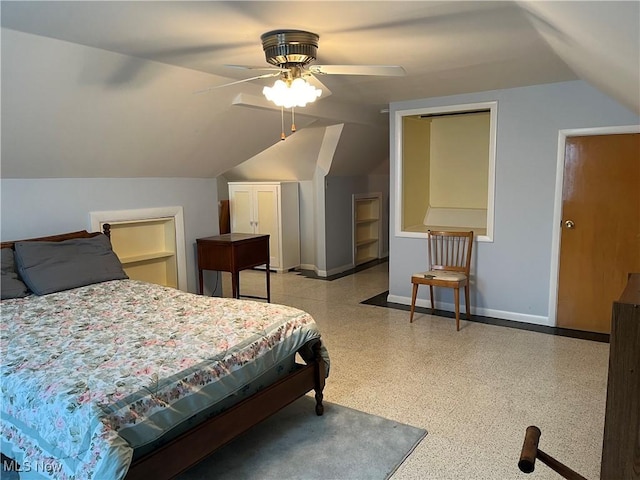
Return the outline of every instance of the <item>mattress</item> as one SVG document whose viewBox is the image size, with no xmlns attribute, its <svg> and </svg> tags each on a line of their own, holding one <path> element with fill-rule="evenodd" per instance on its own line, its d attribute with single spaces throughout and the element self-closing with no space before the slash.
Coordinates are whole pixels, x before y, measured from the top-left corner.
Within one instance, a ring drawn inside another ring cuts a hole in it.
<svg viewBox="0 0 640 480">
<path fill-rule="evenodd" d="M 213 411 L 235 396 L 241 396 L 260 386 L 255 379 L 271 379 L 291 368 L 291 360 L 304 344 L 321 336 L 309 313 L 290 307 L 244 300 L 200 296 L 165 287 L 132 280 L 115 280 L 48 295 L 5 300 L 1 304 L 2 379 L 0 425 L 2 453 L 31 468 L 30 474 L 47 478 L 119 479 L 124 477 L 136 449 L 147 449 L 170 431 L 179 429 L 201 414 Z M 326 363 L 329 356 L 323 351 Z"/>
</svg>

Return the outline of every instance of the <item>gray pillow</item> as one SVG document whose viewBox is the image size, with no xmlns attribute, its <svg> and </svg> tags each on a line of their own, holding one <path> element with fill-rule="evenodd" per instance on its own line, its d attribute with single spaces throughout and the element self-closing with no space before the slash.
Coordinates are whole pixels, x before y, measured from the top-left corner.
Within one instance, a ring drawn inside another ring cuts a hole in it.
<svg viewBox="0 0 640 480">
<path fill-rule="evenodd" d="M 29 291 L 27 287 L 19 278 L 15 268 L 14 253 L 11 248 L 1 248 L 1 267 L 0 290 L 0 295 L 1 299 L 20 298 L 28 295 Z"/>
<path fill-rule="evenodd" d="M 112 250 L 110 240 L 102 234 L 94 237 L 74 239 L 58 242 L 15 242 L 15 256 L 19 274 L 28 287 L 37 295 L 42 295 L 70 289 L 101 282 L 128 278 L 123 269 L 121 263 L 116 255 Z"/>
</svg>

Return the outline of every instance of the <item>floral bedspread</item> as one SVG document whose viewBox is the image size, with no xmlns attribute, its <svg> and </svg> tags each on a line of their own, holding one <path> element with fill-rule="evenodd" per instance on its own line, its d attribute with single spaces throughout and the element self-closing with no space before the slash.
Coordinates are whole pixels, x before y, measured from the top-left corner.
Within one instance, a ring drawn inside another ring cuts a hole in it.
<svg viewBox="0 0 640 480">
<path fill-rule="evenodd" d="M 23 470 L 58 479 L 119 479 L 125 476 L 135 447 L 151 441 L 192 414 L 241 389 L 250 378 L 297 351 L 308 340 L 320 337 L 313 318 L 304 311 L 281 305 L 194 295 L 173 289 L 131 280 L 116 280 L 47 295 L 1 301 L 1 413 L 0 432 L 3 452 L 22 465 Z"/>
</svg>

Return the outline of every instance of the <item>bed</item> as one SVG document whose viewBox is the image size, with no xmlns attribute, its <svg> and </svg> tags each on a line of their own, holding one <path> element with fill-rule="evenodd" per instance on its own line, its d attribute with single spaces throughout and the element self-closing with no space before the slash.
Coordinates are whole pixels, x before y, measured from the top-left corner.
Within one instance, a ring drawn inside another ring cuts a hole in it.
<svg viewBox="0 0 640 480">
<path fill-rule="evenodd" d="M 314 319 L 304 311 L 282 305 L 196 295 L 169 288 L 128 279 L 110 245 L 108 234 L 83 231 L 2 244 L 2 375 L 0 433 L 2 441 L 3 470 L 29 471 L 45 478 L 70 479 L 172 479 L 254 425 L 310 391 L 315 394 L 317 415 L 323 415 L 323 388 L 330 364 Z"/>
</svg>

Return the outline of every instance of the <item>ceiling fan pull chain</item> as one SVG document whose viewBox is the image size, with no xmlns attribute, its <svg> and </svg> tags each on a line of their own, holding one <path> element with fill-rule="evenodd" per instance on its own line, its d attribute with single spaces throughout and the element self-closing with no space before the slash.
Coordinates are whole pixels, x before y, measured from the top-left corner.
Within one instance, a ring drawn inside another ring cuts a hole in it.
<svg viewBox="0 0 640 480">
<path fill-rule="evenodd" d="M 292 122 L 291 131 L 293 134 L 296 130 L 295 122 L 295 118 L 294 107 L 291 108 L 292 118 Z"/>
<path fill-rule="evenodd" d="M 281 139 L 283 142 L 286 138 L 284 130 L 284 108 L 285 107 L 281 106 Z"/>
</svg>

